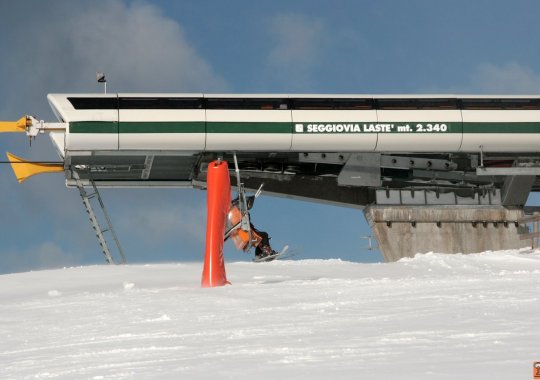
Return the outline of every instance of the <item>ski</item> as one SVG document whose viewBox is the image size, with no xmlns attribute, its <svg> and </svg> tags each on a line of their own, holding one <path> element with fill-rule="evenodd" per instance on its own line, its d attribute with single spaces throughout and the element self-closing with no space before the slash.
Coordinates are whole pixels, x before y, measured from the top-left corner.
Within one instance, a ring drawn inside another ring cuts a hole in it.
<svg viewBox="0 0 540 380">
<path fill-rule="evenodd" d="M 288 245 L 287 245 L 283 247 L 281 251 L 280 251 L 275 254 L 270 255 L 261 257 L 256 257 L 252 260 L 255 262 L 267 262 L 272 261 L 278 259 L 282 259 L 293 256 L 295 254 L 288 251 L 289 247 Z"/>
</svg>

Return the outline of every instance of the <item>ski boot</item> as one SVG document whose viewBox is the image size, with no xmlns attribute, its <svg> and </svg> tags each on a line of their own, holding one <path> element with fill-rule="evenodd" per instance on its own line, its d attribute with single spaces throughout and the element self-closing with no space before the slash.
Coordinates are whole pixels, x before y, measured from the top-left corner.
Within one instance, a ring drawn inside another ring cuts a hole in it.
<svg viewBox="0 0 540 380">
<path fill-rule="evenodd" d="M 273 256 L 277 255 L 277 252 L 273 250 L 270 246 L 267 245 L 262 247 L 262 253 L 261 257 L 266 257 Z M 274 259 L 275 258 L 269 258 L 268 261 L 270 261 Z"/>
<path fill-rule="evenodd" d="M 270 256 L 277 255 L 277 252 L 271 249 L 271 247 L 266 245 L 267 246 L 257 246 L 257 248 L 255 254 L 257 261 L 272 261 L 274 258 Z M 264 259 L 268 257 L 270 258 L 266 259 Z"/>
</svg>

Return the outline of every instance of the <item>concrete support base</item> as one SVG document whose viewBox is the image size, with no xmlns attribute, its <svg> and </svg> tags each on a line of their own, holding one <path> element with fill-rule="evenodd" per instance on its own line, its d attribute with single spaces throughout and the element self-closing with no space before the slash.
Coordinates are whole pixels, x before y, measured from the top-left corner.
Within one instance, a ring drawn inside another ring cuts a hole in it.
<svg viewBox="0 0 540 380">
<path fill-rule="evenodd" d="M 519 240 L 517 220 L 523 217 L 523 210 L 519 208 L 512 209 L 499 206 L 379 206 L 375 205 L 365 208 L 364 213 L 376 239 L 383 257 L 386 262 L 396 261 L 404 257 L 412 257 L 417 253 L 435 252 L 440 253 L 472 253 L 493 250 L 514 249 L 530 246 L 530 241 Z"/>
</svg>

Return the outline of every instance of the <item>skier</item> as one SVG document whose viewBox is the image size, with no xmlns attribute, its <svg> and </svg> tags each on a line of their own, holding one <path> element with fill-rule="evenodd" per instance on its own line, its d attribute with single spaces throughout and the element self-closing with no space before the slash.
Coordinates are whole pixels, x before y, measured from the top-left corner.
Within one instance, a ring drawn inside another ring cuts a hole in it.
<svg viewBox="0 0 540 380">
<path fill-rule="evenodd" d="M 255 256 L 258 260 L 268 256 L 276 255 L 278 253 L 273 250 L 270 244 L 270 238 L 268 233 L 264 231 L 259 230 L 252 224 L 250 216 L 249 218 L 250 222 L 250 226 L 252 237 L 251 241 L 248 245 L 244 247 L 244 251 L 245 250 L 249 249 L 249 245 L 255 247 Z M 249 210 L 251 209 L 253 205 L 255 200 L 255 196 L 247 196 L 246 199 L 247 212 L 249 216 Z M 237 197 L 232 202 L 231 209 L 238 208 L 239 202 Z"/>
</svg>

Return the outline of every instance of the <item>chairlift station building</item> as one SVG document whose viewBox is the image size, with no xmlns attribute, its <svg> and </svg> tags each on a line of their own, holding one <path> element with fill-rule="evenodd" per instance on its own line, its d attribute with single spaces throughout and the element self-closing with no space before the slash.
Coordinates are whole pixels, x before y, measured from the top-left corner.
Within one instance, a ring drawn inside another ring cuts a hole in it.
<svg viewBox="0 0 540 380">
<path fill-rule="evenodd" d="M 362 209 L 373 231 L 385 260 L 391 261 L 423 252 L 467 253 L 523 247 L 529 243 L 519 239 L 520 222 L 529 193 L 540 189 L 540 96 L 405 95 L 155 94 L 50 94 L 48 99 L 61 127 L 49 134 L 63 161 L 68 186 L 75 186 L 77 180 L 88 186 L 92 181 L 99 187 L 184 187 L 205 188 L 208 163 L 219 157 L 232 162 L 232 155 L 236 154 L 246 188 L 256 189 L 263 183 L 267 194 Z"/>
</svg>

